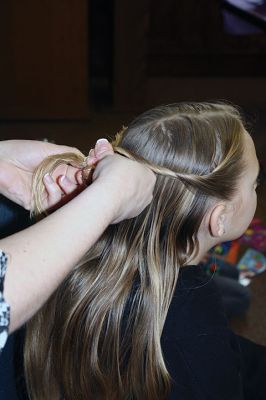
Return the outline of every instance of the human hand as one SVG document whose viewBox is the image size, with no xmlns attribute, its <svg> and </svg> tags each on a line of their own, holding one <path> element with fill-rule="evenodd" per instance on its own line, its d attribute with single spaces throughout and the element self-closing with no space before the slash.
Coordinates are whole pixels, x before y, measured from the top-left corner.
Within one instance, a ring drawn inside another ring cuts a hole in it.
<svg viewBox="0 0 266 400">
<path fill-rule="evenodd" d="M 145 166 L 136 161 L 132 161 L 122 156 L 114 154 L 111 144 L 106 139 L 102 139 L 96 143 L 95 149 L 91 151 L 88 160 L 91 163 L 97 164 L 96 168 L 93 174 L 93 181 L 103 185 L 106 190 L 106 196 L 110 197 L 114 212 L 112 223 L 117 223 L 125 219 L 129 219 L 134 217 L 141 213 L 152 200 L 152 195 L 156 179 L 154 173 Z"/>
<path fill-rule="evenodd" d="M 33 173 L 37 166 L 49 155 L 70 152 L 74 152 L 81 154 L 78 149 L 66 146 L 57 145 L 50 143 L 40 141 L 26 140 L 10 140 L 0 142 L 0 193 L 14 202 L 29 210 L 31 207 L 31 202 L 32 194 L 31 190 Z M 44 208 L 49 208 L 58 202 L 65 195 L 75 191 L 82 183 L 81 175 L 78 168 L 67 165 L 61 165 L 56 170 L 52 177 L 46 175 L 44 182 L 47 193 L 47 198 L 45 199 Z M 63 176 L 65 179 L 59 179 Z"/>
</svg>

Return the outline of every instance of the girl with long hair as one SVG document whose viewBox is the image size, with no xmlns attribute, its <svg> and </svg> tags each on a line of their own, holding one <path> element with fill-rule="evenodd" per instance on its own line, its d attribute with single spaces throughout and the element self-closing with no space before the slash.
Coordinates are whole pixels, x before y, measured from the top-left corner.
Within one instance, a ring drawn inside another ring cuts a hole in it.
<svg viewBox="0 0 266 400">
<path fill-rule="evenodd" d="M 25 351 L 26 377 L 30 398 L 34 400 L 96 400 L 227 399 L 242 399 L 243 386 L 240 358 L 240 344 L 228 327 L 221 307 L 219 294 L 211 278 L 205 276 L 198 264 L 206 252 L 217 243 L 238 238 L 249 225 L 256 208 L 256 181 L 259 169 L 253 142 L 245 128 L 239 111 L 233 106 L 220 103 L 180 103 L 155 108 L 137 117 L 129 126 L 118 133 L 113 143 L 115 152 L 143 164 L 157 175 L 152 203 L 138 216 L 108 227 L 102 236 L 65 280 L 42 309 L 28 324 Z M 83 159 L 67 154 L 49 157 L 36 171 L 34 187 L 36 211 L 41 213 L 42 177 L 62 162 L 83 163 Z"/>
</svg>

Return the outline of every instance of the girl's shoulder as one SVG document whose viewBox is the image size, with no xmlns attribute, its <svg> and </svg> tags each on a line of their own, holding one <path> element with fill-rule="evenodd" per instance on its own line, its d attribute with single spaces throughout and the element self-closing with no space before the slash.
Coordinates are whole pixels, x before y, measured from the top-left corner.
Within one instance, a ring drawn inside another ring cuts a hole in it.
<svg viewBox="0 0 266 400">
<path fill-rule="evenodd" d="M 175 291 L 168 313 L 165 325 L 165 329 L 168 335 L 172 332 L 174 336 L 184 336 L 198 334 L 201 332 L 210 332 L 214 330 L 227 328 L 227 322 L 221 300 L 221 296 L 219 290 L 214 281 L 212 276 L 207 275 L 202 266 L 193 265 L 181 268 L 178 279 Z"/>
<path fill-rule="evenodd" d="M 167 367 L 173 382 L 171 394 L 169 400 L 180 398 L 187 400 L 202 400 L 208 398 L 220 400 L 225 399 L 241 399 L 242 384 L 240 372 L 241 367 L 239 346 L 237 338 L 228 327 L 222 305 L 219 291 L 212 277 L 206 275 L 200 266 L 189 266 L 181 270 L 175 292 L 169 309 L 161 339 L 162 348 Z"/>
</svg>

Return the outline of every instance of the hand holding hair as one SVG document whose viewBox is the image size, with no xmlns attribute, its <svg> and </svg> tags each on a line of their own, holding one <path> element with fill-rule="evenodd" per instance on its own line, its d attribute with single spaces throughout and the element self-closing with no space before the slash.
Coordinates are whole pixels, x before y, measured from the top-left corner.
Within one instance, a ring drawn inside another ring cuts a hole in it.
<svg viewBox="0 0 266 400">
<path fill-rule="evenodd" d="M 77 155 L 82 154 L 79 150 L 73 147 L 57 145 L 50 143 L 40 141 L 28 140 L 9 140 L 0 142 L 0 193 L 14 202 L 29 210 L 31 207 L 31 196 L 33 172 L 44 159 L 53 154 L 71 152 Z M 74 191 L 80 183 L 77 173 L 77 168 L 70 166 L 62 165 L 56 172 L 56 176 L 53 176 L 54 185 L 50 184 L 52 197 L 44 207 L 46 208 L 54 204 L 55 196 L 57 201 L 59 197 L 54 194 L 60 192 L 60 200 L 63 194 L 58 185 L 58 180 L 61 175 L 66 176 L 69 183 L 67 186 L 68 191 Z M 49 186 L 49 176 L 46 180 Z"/>
<path fill-rule="evenodd" d="M 65 153 L 52 154 L 42 160 L 37 169 L 35 168 L 32 185 L 33 197 L 31 203 L 31 211 L 36 214 L 48 214 L 47 210 L 51 211 L 62 206 L 86 187 L 92 176 L 92 170 L 101 159 L 108 155 L 113 155 L 114 153 L 112 146 L 106 139 L 99 139 L 95 146 L 95 149 L 91 149 L 87 157 L 80 152 L 76 153 L 69 151 Z M 64 168 L 68 173 L 60 174 Z"/>
<path fill-rule="evenodd" d="M 109 193 L 113 193 L 112 197 L 114 200 L 116 207 L 116 213 L 112 222 L 114 224 L 126 219 L 129 219 L 135 217 L 142 212 L 151 201 L 153 190 L 155 183 L 155 174 L 146 167 L 135 161 L 129 160 L 119 155 L 115 154 L 115 155 L 105 157 L 97 166 L 93 175 L 93 180 L 96 182 L 101 183 L 105 191 L 107 197 Z"/>
<path fill-rule="evenodd" d="M 153 173 L 139 164 L 117 155 L 113 156 L 113 150 L 111 144 L 104 140 L 98 142 L 86 161 L 87 166 L 98 162 L 95 172 L 93 184 L 84 190 L 70 202 L 59 209 L 41 221 L 20 232 L 0 240 L 0 247 L 8 257 L 8 263 L 4 286 L 4 296 L 11 309 L 11 318 L 9 332 L 14 331 L 34 315 L 88 250 L 102 234 L 109 224 L 125 218 L 129 218 L 141 211 L 151 200 L 155 178 Z M 1 142 L 0 149 L 0 154 L 2 170 L 0 174 L 1 193 L 28 209 L 30 205 L 29 193 L 31 186 L 33 169 L 51 153 L 69 150 L 67 146 L 57 146 L 46 143 L 30 141 L 15 141 Z M 61 183 L 60 189 L 54 180 L 51 184 L 44 182 L 51 204 L 62 191 L 71 191 L 78 185 L 70 180 L 76 177 L 77 167 L 72 169 L 68 168 L 67 172 L 70 182 Z M 73 158 L 81 155 L 83 161 L 84 156 L 75 149 L 71 149 Z M 66 163 L 62 163 L 59 168 L 66 168 Z"/>
<path fill-rule="evenodd" d="M 71 187 L 71 183 L 68 178 L 59 181 L 60 188 L 52 181 L 51 183 L 47 182 L 46 177 L 50 177 L 54 170 L 57 170 L 58 166 L 68 163 L 75 167 L 79 170 L 83 169 L 82 176 L 102 185 L 105 197 L 111 197 L 113 203 L 114 215 L 112 223 L 117 223 L 124 219 L 132 218 L 138 215 L 152 200 L 152 194 L 155 183 L 155 175 L 149 168 L 137 162 L 115 154 L 111 144 L 105 139 L 99 139 L 87 158 L 83 154 L 69 153 L 59 154 L 50 156 L 41 163 L 35 172 L 33 178 L 33 202 L 34 208 L 31 210 L 37 215 L 43 213 L 47 214 L 46 209 L 56 204 L 60 204 L 61 196 L 61 192 L 60 187 L 67 194 L 75 195 L 75 188 Z M 69 186 L 69 192 L 65 191 L 67 183 Z M 93 173 L 91 176 L 90 171 L 93 166 Z M 61 186 L 65 183 L 65 189 Z M 44 192 L 48 194 L 44 198 Z"/>
<path fill-rule="evenodd" d="M 117 223 L 125 219 L 129 219 L 135 217 L 141 213 L 152 200 L 153 196 L 153 191 L 156 179 L 155 174 L 148 168 L 140 163 L 113 153 L 115 152 L 112 146 L 106 139 L 99 139 L 96 144 L 95 149 L 92 149 L 87 163 L 96 165 L 93 175 L 93 181 L 102 182 L 108 196 L 108 190 L 115 191 L 115 195 L 117 202 L 117 214 L 112 223 Z"/>
</svg>

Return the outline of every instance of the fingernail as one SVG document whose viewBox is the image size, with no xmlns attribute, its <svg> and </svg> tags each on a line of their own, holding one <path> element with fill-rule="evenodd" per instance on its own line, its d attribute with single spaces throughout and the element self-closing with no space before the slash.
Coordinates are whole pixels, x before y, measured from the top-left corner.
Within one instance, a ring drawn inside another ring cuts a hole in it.
<svg viewBox="0 0 266 400">
<path fill-rule="evenodd" d="M 109 144 L 108 140 L 105 138 L 101 138 L 97 140 L 96 144 L 105 144 L 103 143 L 108 144 Z"/>
<path fill-rule="evenodd" d="M 92 156 L 93 152 L 93 149 L 90 149 L 88 156 Z"/>
<path fill-rule="evenodd" d="M 45 181 L 49 184 L 52 184 L 54 181 L 52 177 L 49 173 L 45 174 L 44 177 Z"/>
<path fill-rule="evenodd" d="M 102 138 L 102 139 L 97 140 L 95 147 L 95 155 L 96 157 L 101 154 L 105 152 L 107 150 L 109 150 L 110 145 L 107 139 Z"/>
<path fill-rule="evenodd" d="M 59 178 L 61 183 L 69 183 L 69 181 L 70 181 L 66 175 L 61 175 L 63 176 L 59 176 L 61 177 Z"/>
</svg>

